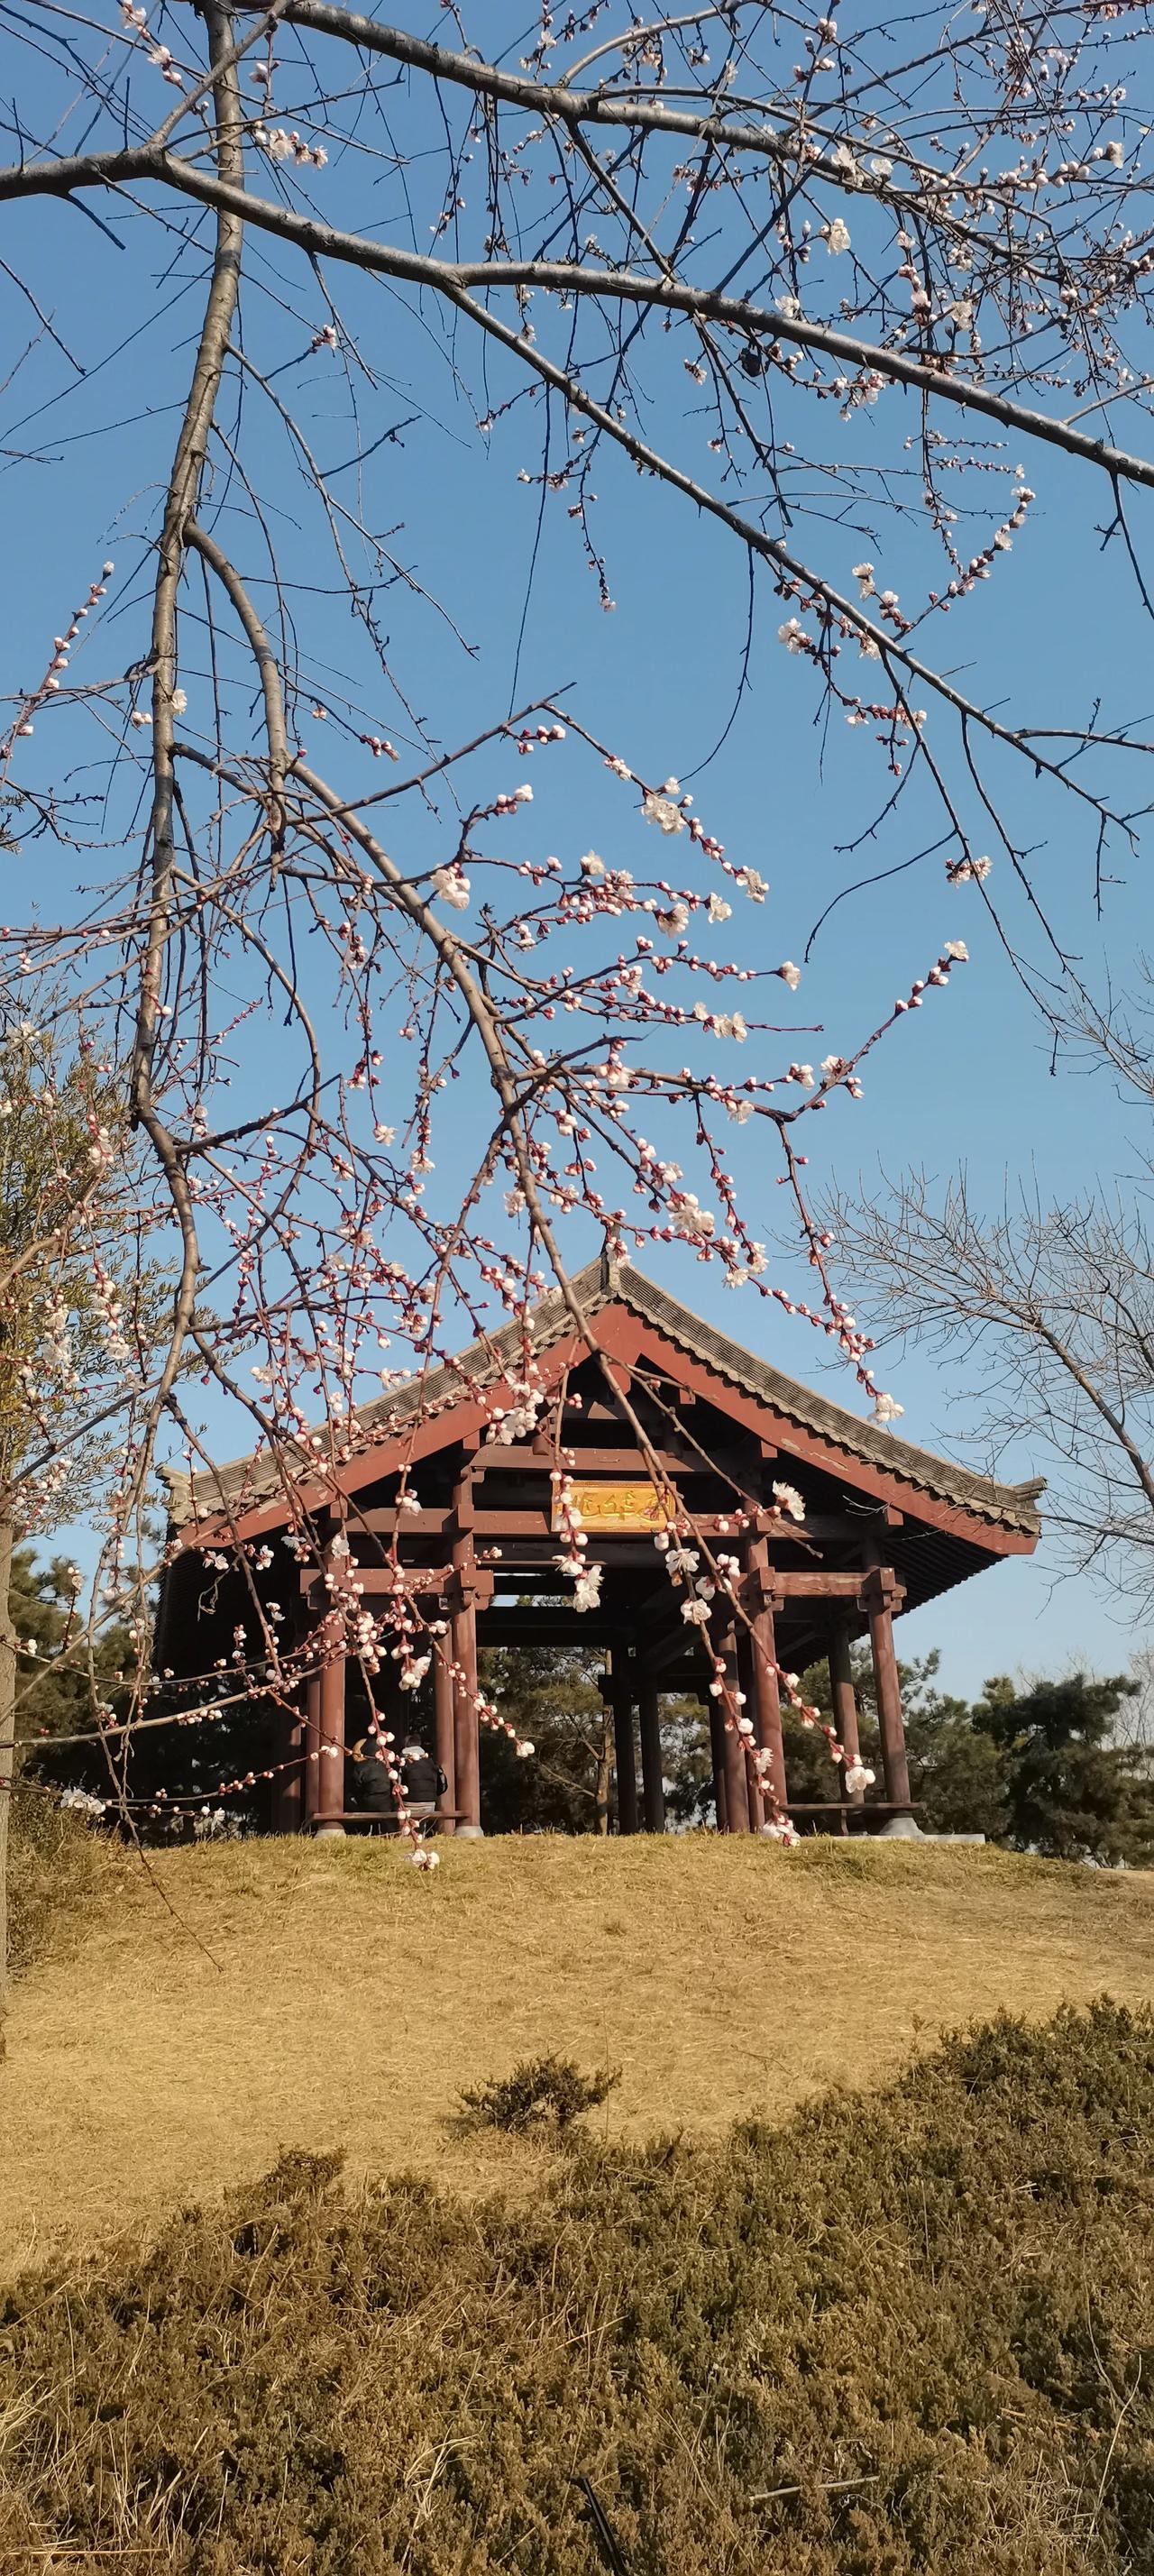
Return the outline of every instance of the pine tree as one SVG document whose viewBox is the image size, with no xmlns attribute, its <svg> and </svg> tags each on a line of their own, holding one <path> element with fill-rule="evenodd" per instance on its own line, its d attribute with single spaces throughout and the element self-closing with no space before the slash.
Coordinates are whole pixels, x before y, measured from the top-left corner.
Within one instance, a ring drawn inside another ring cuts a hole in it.
<svg viewBox="0 0 1154 2576">
<path fill-rule="evenodd" d="M 1154 1855 L 1154 1757 L 1144 1749 L 1112 1740 L 1115 1720 L 1123 1703 L 1136 1695 L 1139 1684 L 1128 1675 L 1097 1679 L 1079 1673 L 1059 1681 L 1040 1681 L 1021 1692 L 1005 1676 L 989 1681 L 975 1719 L 1001 1751 L 1008 1796 L 1007 1840 L 1016 1848 L 1068 1860 L 1092 1860 L 1104 1865 L 1149 1866 Z"/>
</svg>

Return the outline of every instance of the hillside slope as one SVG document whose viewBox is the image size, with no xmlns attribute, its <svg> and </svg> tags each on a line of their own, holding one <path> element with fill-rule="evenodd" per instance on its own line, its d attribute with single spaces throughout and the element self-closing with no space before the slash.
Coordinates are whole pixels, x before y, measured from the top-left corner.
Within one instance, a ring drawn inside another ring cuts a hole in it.
<svg viewBox="0 0 1154 2576">
<path fill-rule="evenodd" d="M 738 2113 L 783 2114 L 822 2085 L 887 2079 L 921 2040 L 1002 2007 L 1036 2017 L 1107 1991 L 1124 2003 L 1154 2000 L 1154 1876 L 1111 1875 L 966 1850 L 814 1843 L 792 1854 L 702 1835 L 665 1841 L 509 1840 L 446 1849 L 441 1870 L 422 1879 L 387 1844 L 274 1842 L 168 1852 L 142 1865 L 125 1855 L 109 1859 L 106 1888 L 77 1931 L 15 1987 L 0 2097 L 0 2272 L 62 2238 L 75 2242 L 259 2175 L 284 2148 L 346 2149 L 352 2176 L 414 2168 L 470 2190 L 515 2172 L 532 2184 L 543 2150 L 455 2135 L 449 2120 L 460 2084 L 506 2071 L 519 2056 L 547 2048 L 622 2067 L 622 2084 L 598 2118 L 599 2134 L 640 2140 L 669 2129 L 714 2136 Z"/>
<path fill-rule="evenodd" d="M 1101 2004 L 1038 2025 L 1001 2017 L 926 2054 L 892 2086 L 826 2095 L 779 2127 L 741 2122 L 716 2141 L 553 2151 L 534 2196 L 466 2202 L 413 2181 L 347 2191 L 327 2158 L 292 2156 L 218 2205 L 25 2280 L 0 2299 L 0 2565 L 95 2576 L 350 2576 L 593 2576 L 611 2557 L 596 2545 L 579 2479 L 588 2479 L 634 2576 L 1149 2576 L 1154 2509 L 1154 2316 L 1148 2144 L 1154 2128 L 1154 2017 Z"/>
</svg>

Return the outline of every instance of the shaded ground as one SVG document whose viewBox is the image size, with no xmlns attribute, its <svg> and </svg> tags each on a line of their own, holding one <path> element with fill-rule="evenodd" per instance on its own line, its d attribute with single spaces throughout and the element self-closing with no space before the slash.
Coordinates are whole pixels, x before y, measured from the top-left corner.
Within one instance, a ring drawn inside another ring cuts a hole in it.
<svg viewBox="0 0 1154 2576">
<path fill-rule="evenodd" d="M 154 1858 L 155 1887 L 128 1857 L 110 1862 L 107 1891 L 58 1951 L 16 1984 L 0 2091 L 0 2265 L 5 2273 L 61 2236 L 78 2241 L 258 2175 L 285 2148 L 346 2149 L 351 2176 L 415 2168 L 471 2192 L 515 2171 L 532 2183 L 541 2150 L 455 2137 L 445 2125 L 460 2085 L 505 2072 L 520 2055 L 551 2049 L 621 2065 L 623 2081 L 595 2123 L 599 2137 L 645 2139 L 674 2128 L 709 2137 L 746 2112 L 780 2115 L 830 2081 L 881 2082 L 937 2031 L 1004 2007 L 1036 2017 L 1106 1991 L 1128 2003 L 1154 1998 L 1154 1876 L 1107 1874 L 982 1852 L 815 1844 L 791 1854 L 705 1836 L 659 1840 L 512 1840 L 447 1849 L 439 1872 L 421 1879 L 389 1845 L 284 1841 L 167 1852 Z"/>
</svg>

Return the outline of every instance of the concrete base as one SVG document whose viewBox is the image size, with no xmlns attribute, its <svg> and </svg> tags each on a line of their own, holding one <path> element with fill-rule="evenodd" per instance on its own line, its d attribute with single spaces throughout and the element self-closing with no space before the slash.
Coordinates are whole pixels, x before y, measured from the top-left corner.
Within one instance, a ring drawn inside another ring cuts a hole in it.
<svg viewBox="0 0 1154 2576">
<path fill-rule="evenodd" d="M 475 1840 L 484 1839 L 484 1831 L 479 1825 L 465 1824 L 458 1822 L 454 1839 Z"/>
<path fill-rule="evenodd" d="M 875 1839 L 902 1839 L 938 1844 L 944 1843 L 974 1846 L 984 1846 L 986 1838 L 983 1834 L 955 1834 L 924 1832 L 912 1816 L 899 1816 L 889 1819 Z"/>
<path fill-rule="evenodd" d="M 342 1822 L 319 1822 L 314 1829 L 314 1839 L 318 1840 L 323 1839 L 345 1838 L 345 1828 Z"/>
</svg>

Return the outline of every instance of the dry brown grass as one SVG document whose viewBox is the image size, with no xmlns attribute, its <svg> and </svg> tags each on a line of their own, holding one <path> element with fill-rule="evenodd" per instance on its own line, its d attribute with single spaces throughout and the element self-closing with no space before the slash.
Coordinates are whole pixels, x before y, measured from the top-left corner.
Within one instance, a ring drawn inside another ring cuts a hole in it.
<svg viewBox="0 0 1154 2576">
<path fill-rule="evenodd" d="M 939 2031 L 1004 2008 L 1037 2017 L 1106 1992 L 1127 2003 L 1154 2000 L 1154 1876 L 1109 1875 L 976 1851 L 814 1845 L 790 1855 L 706 1836 L 664 1841 L 511 1840 L 447 1849 L 436 1877 L 422 1880 L 385 1844 L 276 1842 L 169 1852 L 152 1864 L 167 1907 L 134 1862 L 114 1864 L 84 1934 L 18 1982 L 0 2098 L 0 2268 L 214 2194 L 257 2175 L 285 2148 L 346 2149 L 352 2176 L 413 2167 L 471 2192 L 516 2169 L 531 2184 L 546 2150 L 454 2134 L 448 2120 L 459 2089 L 545 2049 L 622 2067 L 622 2084 L 595 2121 L 603 2135 L 642 2139 L 661 2129 L 715 2135 L 738 2113 L 780 2115 L 831 2080 L 879 2083 Z"/>
</svg>

